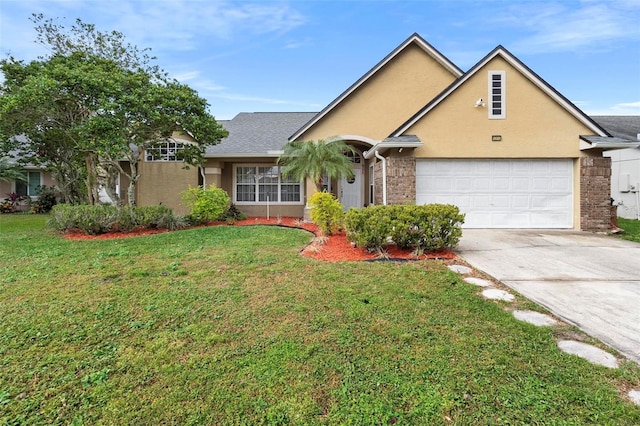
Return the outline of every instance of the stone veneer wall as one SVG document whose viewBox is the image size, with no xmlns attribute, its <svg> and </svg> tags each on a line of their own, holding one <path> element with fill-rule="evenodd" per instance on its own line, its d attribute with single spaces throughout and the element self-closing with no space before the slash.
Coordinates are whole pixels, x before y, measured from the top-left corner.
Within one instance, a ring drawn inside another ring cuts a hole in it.
<svg viewBox="0 0 640 426">
<path fill-rule="evenodd" d="M 605 232 L 612 229 L 610 202 L 611 176 L 611 158 L 607 157 L 581 157 L 580 162 L 580 227 L 583 231 Z"/>
</svg>

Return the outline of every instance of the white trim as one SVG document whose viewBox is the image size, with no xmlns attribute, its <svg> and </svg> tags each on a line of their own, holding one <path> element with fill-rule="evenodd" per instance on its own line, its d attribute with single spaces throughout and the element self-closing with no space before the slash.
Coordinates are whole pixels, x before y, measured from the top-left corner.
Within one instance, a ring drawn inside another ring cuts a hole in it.
<svg viewBox="0 0 640 426">
<path fill-rule="evenodd" d="M 487 107 L 489 119 L 506 119 L 506 71 L 502 70 L 501 71 L 489 70 L 487 74 L 488 76 L 488 107 Z M 500 76 L 499 83 L 500 81 L 500 94 L 499 92 L 500 101 L 495 101 L 493 96 L 497 95 L 493 93 L 494 86 L 493 85 L 494 81 L 493 76 Z M 496 102 L 499 102 L 500 113 L 495 115 L 494 111 Z"/>
<path fill-rule="evenodd" d="M 525 67 L 513 56 L 500 45 L 494 52 L 486 57 L 477 64 L 468 72 L 461 77 L 452 85 L 432 101 L 420 112 L 413 117 L 392 134 L 391 136 L 400 136 L 444 100 L 459 87 L 473 76 L 487 64 L 497 56 L 501 57 L 555 101 L 597 135 L 604 136 L 609 136 L 585 115 L 583 112 L 566 100 L 547 83 L 542 80 Z"/>
<path fill-rule="evenodd" d="M 380 142 L 376 140 L 369 138 L 365 136 L 355 135 L 338 135 L 340 136 L 335 136 L 327 139 L 326 141 L 329 142 L 340 140 L 347 142 L 350 141 L 356 141 L 366 143 L 372 146 Z"/>
<path fill-rule="evenodd" d="M 413 34 L 379 63 L 370 70 L 344 92 L 340 95 L 289 138 L 290 141 L 295 140 L 312 127 L 320 120 L 335 108 L 340 103 L 368 81 L 374 75 L 403 51 L 410 45 L 414 43 L 444 67 L 448 71 L 457 78 L 463 74 L 459 68 L 417 34 Z"/>
<path fill-rule="evenodd" d="M 281 180 L 281 169 L 282 167 L 275 164 L 265 163 L 234 163 L 232 166 L 232 199 L 234 204 L 241 205 L 304 205 L 305 193 L 304 180 L 299 182 L 300 190 L 300 201 L 291 201 L 287 202 L 273 201 L 259 201 L 259 195 L 258 190 L 259 186 L 257 182 L 255 183 L 256 191 L 256 201 L 237 201 L 237 167 L 252 167 L 257 169 L 259 167 L 278 167 L 278 196 L 280 197 L 281 185 L 292 184 L 296 184 L 295 182 L 289 183 L 283 183 Z"/>
</svg>

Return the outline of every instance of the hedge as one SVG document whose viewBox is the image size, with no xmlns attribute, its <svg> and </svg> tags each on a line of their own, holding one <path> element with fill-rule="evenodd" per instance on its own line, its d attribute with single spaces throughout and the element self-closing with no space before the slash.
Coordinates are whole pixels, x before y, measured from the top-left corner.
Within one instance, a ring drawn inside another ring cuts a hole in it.
<svg viewBox="0 0 640 426">
<path fill-rule="evenodd" d="M 184 219 L 173 215 L 172 209 L 165 206 L 132 207 L 128 206 L 118 207 L 110 205 L 78 205 L 60 204 L 53 207 L 47 226 L 61 232 L 68 232 L 74 230 L 79 230 L 91 235 L 96 235 L 116 231 L 128 231 L 135 228 L 156 229 L 165 229 L 174 230 L 184 226 Z"/>
<path fill-rule="evenodd" d="M 458 207 L 453 205 L 435 204 L 430 204 L 419 206 L 399 205 L 381 206 L 371 206 L 360 209 L 350 209 L 347 213 L 345 219 L 345 226 L 348 240 L 360 247 L 364 247 L 372 251 L 381 249 L 391 242 L 402 248 L 412 248 L 419 251 L 433 251 L 445 248 L 452 248 L 457 245 L 462 234 L 461 226 L 464 222 L 464 214 L 460 213 Z"/>
</svg>

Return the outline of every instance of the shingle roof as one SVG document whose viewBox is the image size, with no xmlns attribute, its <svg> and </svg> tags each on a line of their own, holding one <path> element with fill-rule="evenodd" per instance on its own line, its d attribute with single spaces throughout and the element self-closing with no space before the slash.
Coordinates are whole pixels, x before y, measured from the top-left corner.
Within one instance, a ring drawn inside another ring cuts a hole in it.
<svg viewBox="0 0 640 426">
<path fill-rule="evenodd" d="M 638 134 L 640 134 L 640 115 L 633 116 L 591 116 L 591 118 L 608 131 L 612 136 L 628 140 L 638 140 Z"/>
<path fill-rule="evenodd" d="M 220 124 L 229 131 L 229 136 L 221 141 L 218 145 L 206 149 L 205 157 L 214 157 L 249 156 L 253 157 L 262 156 L 277 156 L 276 152 L 281 150 L 288 141 L 288 137 L 315 116 L 316 112 L 255 112 L 253 113 L 240 113 L 231 120 L 219 120 Z"/>
</svg>

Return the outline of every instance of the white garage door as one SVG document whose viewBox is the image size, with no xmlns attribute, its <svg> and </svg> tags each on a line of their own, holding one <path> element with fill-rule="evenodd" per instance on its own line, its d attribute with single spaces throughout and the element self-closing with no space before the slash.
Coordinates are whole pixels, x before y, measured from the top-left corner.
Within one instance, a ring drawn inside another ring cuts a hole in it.
<svg viewBox="0 0 640 426">
<path fill-rule="evenodd" d="M 438 203 L 453 204 L 459 207 L 466 215 L 464 227 L 469 228 L 573 228 L 573 176 L 571 160 L 416 160 L 416 204 Z"/>
</svg>

